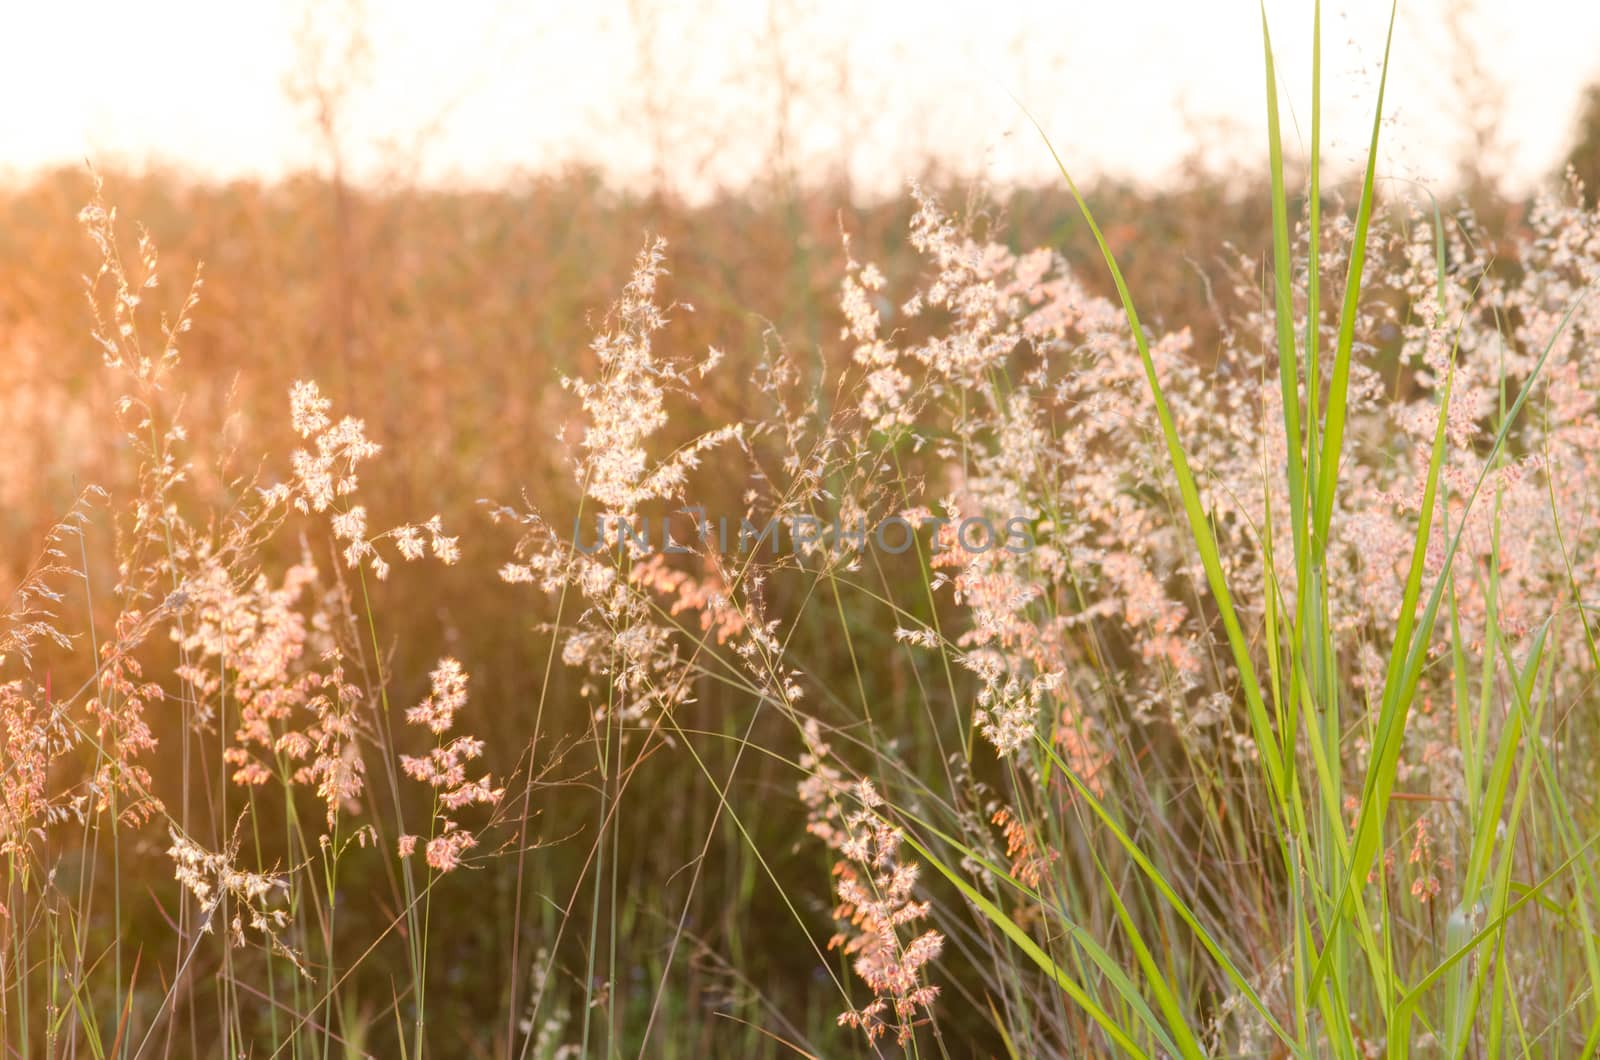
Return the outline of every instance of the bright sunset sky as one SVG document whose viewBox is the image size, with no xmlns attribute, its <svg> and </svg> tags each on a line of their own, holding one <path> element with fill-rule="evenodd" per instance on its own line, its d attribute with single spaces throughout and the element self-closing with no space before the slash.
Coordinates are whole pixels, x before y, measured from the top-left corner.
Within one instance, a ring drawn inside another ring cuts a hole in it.
<svg viewBox="0 0 1600 1060">
<path fill-rule="evenodd" d="M 848 165 L 859 187 L 892 191 L 930 151 L 965 173 L 1001 180 L 1044 177 L 1049 159 L 1010 94 L 1038 115 L 1071 165 L 1155 179 L 1200 144 L 1210 156 L 1254 162 L 1263 142 L 1261 44 L 1255 0 L 1033 3 L 1011 0 L 892 3 L 780 0 L 602 0 L 596 3 L 368 3 L 362 16 L 371 56 L 352 83 L 345 141 L 357 175 L 396 161 L 422 178 L 485 181 L 578 159 L 599 163 L 618 181 L 636 180 L 660 167 L 680 191 L 738 182 L 767 165 L 780 141 L 797 167 Z M 21 174 L 46 163 L 161 161 L 216 175 L 275 175 L 322 160 L 306 111 L 285 91 L 309 8 L 304 2 L 249 4 L 194 0 L 153 0 L 142 4 L 61 2 L 10 8 L 0 44 L 0 173 Z M 1504 144 L 1490 166 L 1521 184 L 1547 173 L 1565 149 L 1580 88 L 1600 76 L 1600 3 L 1479 0 L 1470 27 L 1493 94 L 1503 100 Z M 1452 91 L 1452 48 L 1442 15 L 1447 0 L 1401 3 L 1382 166 L 1390 177 L 1448 178 L 1463 120 Z M 1325 39 L 1330 161 L 1355 162 L 1364 147 L 1389 6 L 1378 0 L 1326 4 Z M 1268 3 L 1287 101 L 1303 121 L 1309 114 L 1309 0 Z M 322 4 L 314 12 L 324 40 L 340 23 L 339 4 Z"/>
</svg>

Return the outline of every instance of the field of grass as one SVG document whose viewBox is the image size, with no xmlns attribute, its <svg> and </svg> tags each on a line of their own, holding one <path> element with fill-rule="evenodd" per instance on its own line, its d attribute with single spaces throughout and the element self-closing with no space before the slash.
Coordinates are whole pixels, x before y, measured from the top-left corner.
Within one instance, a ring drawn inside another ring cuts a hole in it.
<svg viewBox="0 0 1600 1060">
<path fill-rule="evenodd" d="M 829 186 L 756 189 L 701 205 L 619 193 L 580 171 L 490 192 L 355 187 L 314 179 L 204 186 L 172 174 L 56 173 L 0 192 L 0 530 L 0 1053 L 7 1057 L 1168 1056 L 1590 1056 L 1600 1049 L 1600 692 L 1600 217 L 1574 180 L 1517 201 L 1476 186 L 1470 200 L 1383 178 L 1381 77 L 1363 173 L 1323 173 L 1319 85 L 1292 135 L 1263 26 L 1270 164 L 1261 175 L 1204 173 L 1163 192 L 1062 181 L 1051 189 L 974 191 L 929 173 L 900 200 L 859 205 Z"/>
</svg>

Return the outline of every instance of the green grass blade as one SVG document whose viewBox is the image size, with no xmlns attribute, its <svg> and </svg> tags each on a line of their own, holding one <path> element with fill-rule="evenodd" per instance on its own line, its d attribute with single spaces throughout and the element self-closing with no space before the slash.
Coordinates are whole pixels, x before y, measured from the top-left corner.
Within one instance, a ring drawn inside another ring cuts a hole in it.
<svg viewBox="0 0 1600 1060">
<path fill-rule="evenodd" d="M 1119 1024 L 1080 983 L 1069 975 L 1007 914 L 913 836 L 906 834 L 903 839 L 968 899 L 1037 966 L 1043 971 L 1106 1032 L 1109 1038 L 1129 1053 L 1141 1057 L 1147 1055 Z M 1118 990 L 1169 1050 L 1176 1053 L 1177 1048 L 1116 962 L 1085 932 L 1073 925 L 1067 925 L 1071 936 L 1112 980 Z M 958 844 L 953 844 L 967 856 L 973 856 L 971 851 Z M 1004 877 L 996 867 L 990 870 Z"/>
<path fill-rule="evenodd" d="M 1325 553 L 1334 500 L 1336 494 L 1347 414 L 1349 374 L 1365 263 L 1367 239 L 1375 200 L 1377 154 L 1383 116 L 1383 106 L 1398 4 L 1392 4 L 1366 165 L 1347 275 L 1334 363 L 1323 426 L 1323 445 L 1317 464 L 1318 481 L 1313 535 L 1318 554 Z"/>
<path fill-rule="evenodd" d="M 1221 616 L 1246 700 L 1253 735 L 1274 799 L 1274 812 L 1291 819 L 1287 806 L 1285 768 L 1266 708 L 1247 639 L 1242 628 L 1222 566 L 1219 550 L 1195 481 L 1128 285 L 1090 208 L 1041 125 L 1024 109 L 1046 146 L 1094 238 L 1111 275 L 1129 325 L 1151 393 L 1190 532 L 1200 556 L 1210 590 Z"/>
</svg>

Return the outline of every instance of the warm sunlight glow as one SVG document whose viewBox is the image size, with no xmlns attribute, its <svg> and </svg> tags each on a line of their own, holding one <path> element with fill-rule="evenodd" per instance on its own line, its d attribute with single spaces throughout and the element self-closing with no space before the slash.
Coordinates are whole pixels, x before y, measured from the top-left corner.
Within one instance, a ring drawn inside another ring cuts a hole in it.
<svg viewBox="0 0 1600 1060">
<path fill-rule="evenodd" d="M 1153 181 L 1196 152 L 1212 161 L 1259 154 L 1263 137 L 1257 8 L 1250 0 L 1130 3 L 931 0 L 917 4 L 710 0 L 658 6 L 617 0 L 591 5 L 374 3 L 369 5 L 219 4 L 190 0 L 107 5 L 80 2 L 17 5 L 6 13 L 0 55 L 0 166 L 16 170 L 52 163 L 161 161 L 219 175 L 273 175 L 322 162 L 309 107 L 284 91 L 311 38 L 338 40 L 342 26 L 358 20 L 368 41 L 362 63 L 346 71 L 349 166 L 358 174 L 400 163 L 432 179 L 490 180 L 509 171 L 543 171 L 570 161 L 595 162 L 622 183 L 663 171 L 683 191 L 749 180 L 778 149 L 802 167 L 849 170 L 857 185 L 893 193 L 924 156 L 1000 181 L 1046 178 L 1049 171 L 1010 94 L 1022 101 L 1081 166 Z M 1499 105 L 1503 137 L 1490 166 L 1517 183 L 1543 173 L 1567 144 L 1579 89 L 1600 70 L 1600 5 L 1534 0 L 1522 5 L 1478 3 L 1462 24 L 1481 57 L 1484 93 Z M 1467 106 L 1457 90 L 1464 56 L 1445 16 L 1451 0 L 1419 0 L 1402 6 L 1394 47 L 1410 61 L 1394 75 L 1390 175 L 1435 180 L 1449 175 L 1438 159 L 1458 153 Z M 1363 105 L 1374 84 L 1387 5 L 1373 0 L 1327 4 L 1326 69 L 1342 88 L 1327 94 L 1330 162 L 1347 166 L 1364 150 Z M 1280 43 L 1283 87 L 1301 122 L 1309 106 L 1309 1 L 1268 3 Z"/>
</svg>

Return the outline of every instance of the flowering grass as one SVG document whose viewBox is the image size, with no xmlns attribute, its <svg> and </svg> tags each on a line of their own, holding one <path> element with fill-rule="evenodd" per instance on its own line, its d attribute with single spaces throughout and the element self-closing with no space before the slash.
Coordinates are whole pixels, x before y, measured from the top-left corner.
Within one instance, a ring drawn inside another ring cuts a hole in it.
<svg viewBox="0 0 1600 1060">
<path fill-rule="evenodd" d="M 79 215 L 96 257 L 86 282 L 93 339 L 119 471 L 66 509 L 11 593 L 0 634 L 0 858 L 0 1043 L 14 1057 L 784 1055 L 1591 1055 L 1600 1045 L 1593 595 L 1600 555 L 1599 219 L 1573 188 L 1540 196 L 1521 230 L 1503 233 L 1379 181 L 1380 79 L 1366 169 L 1351 203 L 1322 189 L 1319 61 L 1303 195 L 1288 186 L 1272 47 L 1264 25 L 1270 240 L 1227 251 L 1196 326 L 1148 326 L 1088 197 L 1061 171 L 1112 285 L 1099 288 L 1057 249 L 1010 249 L 985 219 L 916 186 L 901 251 L 877 262 L 847 230 L 822 357 L 773 331 L 744 349 L 673 341 L 692 308 L 669 297 L 669 246 L 650 238 L 588 349 L 559 360 L 536 417 L 562 475 L 465 510 L 460 498 L 373 486 L 417 432 L 376 432 L 359 414 L 373 387 L 295 379 L 207 435 L 190 430 L 190 408 L 217 403 L 192 336 L 213 295 L 197 278 L 162 310 L 168 277 L 149 235 L 128 232 L 100 195 Z M 706 513 L 772 534 L 719 540 Z M 487 571 L 464 605 L 439 587 Z"/>
</svg>

